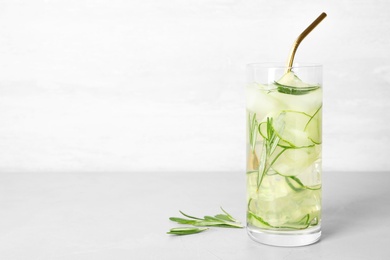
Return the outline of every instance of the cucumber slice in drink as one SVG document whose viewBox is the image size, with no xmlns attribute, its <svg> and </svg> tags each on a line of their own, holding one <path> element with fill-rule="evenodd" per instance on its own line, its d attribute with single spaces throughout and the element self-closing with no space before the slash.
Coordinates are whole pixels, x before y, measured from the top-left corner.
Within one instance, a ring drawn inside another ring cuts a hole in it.
<svg viewBox="0 0 390 260">
<path fill-rule="evenodd" d="M 280 140 L 278 146 L 297 148 L 302 147 L 310 147 L 316 144 L 321 144 L 322 140 L 321 128 L 322 106 L 319 106 L 312 116 L 304 112 L 289 110 L 284 110 L 277 116 L 271 113 L 267 116 L 280 119 L 278 121 L 283 121 L 284 126 L 282 132 L 279 127 L 273 126 L 277 136 L 281 139 Z M 259 131 L 260 135 L 264 138 L 268 138 L 267 133 L 267 125 L 264 121 L 259 124 Z"/>
<path fill-rule="evenodd" d="M 298 147 L 303 147 L 312 146 L 313 142 L 309 138 L 308 134 L 305 130 L 306 125 L 307 126 L 311 116 L 303 112 L 295 111 L 283 110 L 277 117 L 273 126 L 272 124 L 273 130 L 280 139 L 278 146 L 291 147 L 295 148 Z M 259 125 L 259 129 L 260 135 L 264 138 L 269 138 L 267 128 L 268 124 L 265 122 L 261 122 Z M 277 126 L 276 123 L 283 121 L 283 128 Z"/>
<path fill-rule="evenodd" d="M 312 116 L 315 112 L 322 104 L 322 89 L 320 88 L 303 95 L 294 95 L 282 93 L 276 90 L 268 94 L 279 102 L 279 106 L 280 110 L 278 111 L 285 110 L 290 110 L 302 112 Z"/>
<path fill-rule="evenodd" d="M 306 125 L 304 131 L 308 134 L 308 138 L 315 144 L 321 144 L 322 142 L 322 128 L 321 124 L 322 120 L 322 106 L 320 106 L 316 111 L 312 117 L 310 119 Z"/>
<path fill-rule="evenodd" d="M 272 169 L 279 174 L 285 176 L 296 176 L 302 173 L 309 167 L 319 158 L 320 154 L 318 147 L 303 147 L 301 148 L 291 148 L 287 149 L 277 148 L 280 150 L 276 152 L 276 156 L 278 156 L 272 166 Z"/>
<path fill-rule="evenodd" d="M 277 86 L 277 90 L 282 93 L 296 95 L 303 95 L 308 93 L 321 87 L 318 85 L 311 85 L 307 83 L 304 82 L 300 79 L 292 72 L 287 72 L 282 78 L 277 81 L 275 81 L 275 85 Z"/>
<path fill-rule="evenodd" d="M 310 146 L 312 143 L 308 137 L 307 132 L 303 131 L 306 125 L 310 118 L 308 114 L 302 112 L 294 111 L 285 111 L 281 113 L 285 113 L 284 119 L 285 125 L 283 133 L 279 133 L 281 140 L 279 143 L 280 145 L 296 147 L 301 147 Z"/>
</svg>

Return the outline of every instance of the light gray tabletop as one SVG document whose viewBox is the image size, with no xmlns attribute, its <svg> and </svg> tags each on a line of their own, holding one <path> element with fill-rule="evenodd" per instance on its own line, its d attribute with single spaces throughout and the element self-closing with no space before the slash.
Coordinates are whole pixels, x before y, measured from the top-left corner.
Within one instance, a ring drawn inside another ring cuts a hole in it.
<svg viewBox="0 0 390 260">
<path fill-rule="evenodd" d="M 263 245 L 252 241 L 247 235 L 245 229 L 211 229 L 199 234 L 186 236 L 173 236 L 165 234 L 169 229 L 178 225 L 168 220 L 169 216 L 179 216 L 179 209 L 189 214 L 202 216 L 219 213 L 219 206 L 223 206 L 232 215 L 243 222 L 245 221 L 245 174 L 236 172 L 182 173 L 155 172 L 146 173 L 0 173 L 0 259 L 5 260 L 22 259 L 85 260 L 116 259 L 203 259 L 354 259 L 390 259 L 390 188 L 390 173 L 366 172 L 357 173 L 335 172 L 323 173 L 323 235 L 321 241 L 311 246 L 295 248 L 282 248 Z"/>
</svg>

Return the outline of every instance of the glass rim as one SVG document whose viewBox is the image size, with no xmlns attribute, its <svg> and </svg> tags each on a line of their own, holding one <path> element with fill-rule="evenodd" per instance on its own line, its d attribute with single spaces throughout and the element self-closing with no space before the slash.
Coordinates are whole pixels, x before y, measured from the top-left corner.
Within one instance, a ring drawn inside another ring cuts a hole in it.
<svg viewBox="0 0 390 260">
<path fill-rule="evenodd" d="M 249 63 L 245 66 L 248 68 L 264 68 L 283 69 L 287 69 L 290 67 L 286 66 L 286 63 L 284 62 L 256 62 L 252 63 Z M 294 69 L 303 68 L 321 68 L 324 66 L 323 65 L 319 63 L 304 62 L 300 62 L 298 63 L 294 63 L 294 65 L 290 68 Z"/>
</svg>

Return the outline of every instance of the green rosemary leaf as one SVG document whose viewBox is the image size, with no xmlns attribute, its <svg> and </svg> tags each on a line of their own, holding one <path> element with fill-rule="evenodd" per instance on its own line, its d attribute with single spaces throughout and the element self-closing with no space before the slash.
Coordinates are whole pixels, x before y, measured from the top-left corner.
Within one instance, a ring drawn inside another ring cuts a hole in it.
<svg viewBox="0 0 390 260">
<path fill-rule="evenodd" d="M 222 214 L 218 214 L 214 216 L 215 218 L 223 221 L 233 221 L 226 215 Z"/>
<path fill-rule="evenodd" d="M 214 221 L 209 220 L 205 221 L 200 221 L 192 225 L 196 226 L 211 227 L 219 227 L 236 228 L 242 228 L 243 226 L 239 223 L 230 222 Z"/>
<path fill-rule="evenodd" d="M 218 222 L 225 221 L 220 219 L 219 219 L 215 217 L 209 216 L 204 216 L 204 220 L 209 221 L 214 221 Z"/>
<path fill-rule="evenodd" d="M 231 221 L 236 222 L 237 222 L 237 220 L 233 218 L 230 214 L 221 207 L 220 206 L 221 209 Z"/>
<path fill-rule="evenodd" d="M 179 235 L 187 235 L 199 233 L 204 231 L 208 229 L 207 227 L 177 227 L 179 228 L 174 228 L 170 229 L 170 231 L 166 233 L 168 234 Z"/>
<path fill-rule="evenodd" d="M 195 223 L 194 226 L 203 226 L 205 227 L 210 226 L 208 227 L 213 226 L 220 226 L 225 225 L 225 223 L 220 221 L 204 220 L 206 221 L 200 221 Z"/>
<path fill-rule="evenodd" d="M 187 224 L 192 225 L 196 223 L 198 221 L 196 220 L 192 220 L 181 218 L 173 217 L 168 218 L 172 221 L 176 222 L 180 224 Z"/>
<path fill-rule="evenodd" d="M 192 219 L 203 220 L 203 219 L 192 216 L 189 215 L 184 213 L 185 212 L 179 211 L 181 214 L 187 217 Z"/>
<path fill-rule="evenodd" d="M 233 222 L 229 220 L 228 221 L 220 219 L 215 217 L 209 216 L 205 216 L 204 219 L 204 221 L 200 221 L 194 224 L 194 225 L 199 226 L 211 226 L 230 227 L 242 227 L 240 223 L 236 222 Z"/>
</svg>

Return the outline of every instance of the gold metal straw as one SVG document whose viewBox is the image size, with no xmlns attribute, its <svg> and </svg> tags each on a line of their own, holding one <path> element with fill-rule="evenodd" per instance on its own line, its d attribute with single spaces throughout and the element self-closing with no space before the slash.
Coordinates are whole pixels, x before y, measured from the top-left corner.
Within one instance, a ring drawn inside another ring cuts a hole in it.
<svg viewBox="0 0 390 260">
<path fill-rule="evenodd" d="M 323 12 L 320 16 L 309 25 L 298 37 L 294 43 L 289 56 L 287 66 L 287 71 L 285 72 L 290 72 L 292 68 L 294 57 L 298 47 L 299 47 L 299 45 L 302 41 L 318 24 L 327 16 L 326 13 Z"/>
</svg>

